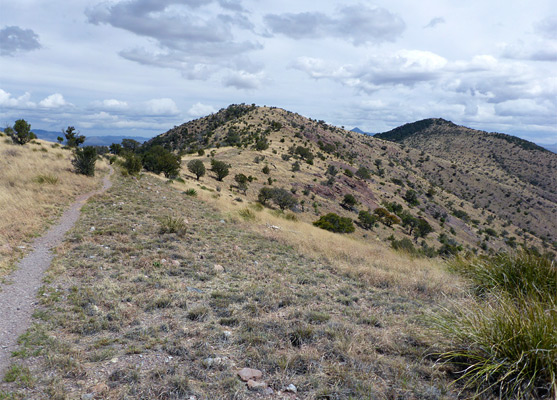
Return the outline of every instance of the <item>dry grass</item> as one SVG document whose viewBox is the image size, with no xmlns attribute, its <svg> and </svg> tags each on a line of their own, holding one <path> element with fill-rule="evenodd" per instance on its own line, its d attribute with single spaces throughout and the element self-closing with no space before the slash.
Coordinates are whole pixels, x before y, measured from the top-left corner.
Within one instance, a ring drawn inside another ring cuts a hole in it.
<svg viewBox="0 0 557 400">
<path fill-rule="evenodd" d="M 31 239 L 39 234 L 59 216 L 64 207 L 78 195 L 89 191 L 98 186 L 102 175 L 107 169 L 106 164 L 98 163 L 97 177 L 93 178 L 75 174 L 72 170 L 71 159 L 71 152 L 55 146 L 48 142 L 36 140 L 24 146 L 16 145 L 7 139 L 0 141 L 0 278 L 11 271 L 14 261 L 23 254 Z"/>
<path fill-rule="evenodd" d="M 426 268 L 418 263 L 395 255 L 389 258 L 390 251 L 370 248 L 350 238 L 332 235 L 242 202 L 240 206 L 222 197 L 212 199 L 218 193 L 200 189 L 194 198 L 160 180 L 145 175 L 138 180 L 118 176 L 111 190 L 88 203 L 76 227 L 60 247 L 40 295 L 41 306 L 35 314 L 36 323 L 21 339 L 12 370 L 26 371 L 25 378 L 0 384 L 0 391 L 16 398 L 48 398 L 53 392 L 73 399 L 92 395 L 97 398 L 153 398 L 256 399 L 262 394 L 248 390 L 235 374 L 243 367 L 259 368 L 275 397 L 291 383 L 298 388 L 297 399 L 395 398 L 400 399 L 457 399 L 458 393 L 449 386 L 450 378 L 423 355 L 445 339 L 431 333 L 423 316 L 445 305 L 445 299 L 434 292 L 434 285 L 421 292 L 410 275 L 410 268 Z M 159 216 L 172 214 L 173 218 L 187 218 L 187 229 L 183 236 L 160 231 Z M 449 278 L 438 282 L 451 299 L 458 297 L 458 287 Z M 389 275 L 397 260 L 410 264 Z M 245 220 L 238 212 L 247 208 L 255 215 Z M 373 276 L 384 270 L 386 278 L 374 281 Z M 215 209 L 220 202 L 224 212 Z M 348 246 L 342 251 L 333 249 Z"/>
<path fill-rule="evenodd" d="M 289 213 L 283 213 L 261 207 L 258 203 L 248 203 L 248 207 L 233 200 L 233 194 L 224 190 L 217 192 L 198 189 L 198 196 L 221 211 L 231 221 L 237 222 L 242 219 L 246 228 L 272 240 L 292 246 L 299 252 L 332 264 L 341 273 L 360 279 L 367 284 L 374 286 L 387 287 L 403 292 L 409 291 L 432 297 L 457 294 L 463 290 L 462 280 L 448 274 L 444 262 L 439 259 L 428 259 L 412 258 L 388 249 L 388 242 L 383 242 L 378 237 L 373 242 L 360 236 L 336 234 L 320 229 L 305 221 L 294 221 L 288 218 Z M 182 190 L 186 187 L 199 187 L 197 183 L 188 182 L 184 184 L 174 182 L 175 187 Z"/>
</svg>

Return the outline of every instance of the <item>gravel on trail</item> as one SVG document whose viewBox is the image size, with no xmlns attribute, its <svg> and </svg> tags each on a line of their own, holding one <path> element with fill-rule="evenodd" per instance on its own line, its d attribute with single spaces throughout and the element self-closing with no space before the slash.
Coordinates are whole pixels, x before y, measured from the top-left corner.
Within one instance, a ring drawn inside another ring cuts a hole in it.
<svg viewBox="0 0 557 400">
<path fill-rule="evenodd" d="M 111 167 L 110 174 L 103 179 L 103 185 L 101 189 L 79 196 L 73 204 L 65 211 L 57 224 L 53 226 L 42 236 L 36 239 L 32 245 L 33 251 L 26 255 L 18 264 L 14 273 L 7 277 L 8 284 L 0 285 L 0 380 L 4 377 L 5 372 L 10 363 L 11 353 L 16 350 L 18 337 L 26 331 L 30 325 L 34 307 L 37 302 L 37 292 L 41 285 L 43 275 L 51 263 L 53 256 L 51 249 L 59 244 L 68 230 L 72 228 L 79 217 L 81 208 L 90 197 L 102 193 L 110 188 L 112 184 L 109 178 L 113 171 Z"/>
</svg>

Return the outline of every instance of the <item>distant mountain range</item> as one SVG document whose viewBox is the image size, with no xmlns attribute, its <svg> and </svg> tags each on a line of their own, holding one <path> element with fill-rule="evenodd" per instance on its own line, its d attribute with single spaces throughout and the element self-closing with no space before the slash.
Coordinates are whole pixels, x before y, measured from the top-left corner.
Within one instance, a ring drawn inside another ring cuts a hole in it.
<svg viewBox="0 0 557 400">
<path fill-rule="evenodd" d="M 109 136 L 86 136 L 86 140 L 84 144 L 92 146 L 108 146 L 114 143 L 121 143 L 122 139 L 133 139 L 141 143 L 143 143 L 150 138 L 122 135 L 111 135 Z M 33 129 L 33 131 L 39 139 L 45 140 L 53 142 L 57 142 L 57 138 L 60 136 L 63 136 L 62 132 L 49 131 L 37 129 Z"/>
</svg>

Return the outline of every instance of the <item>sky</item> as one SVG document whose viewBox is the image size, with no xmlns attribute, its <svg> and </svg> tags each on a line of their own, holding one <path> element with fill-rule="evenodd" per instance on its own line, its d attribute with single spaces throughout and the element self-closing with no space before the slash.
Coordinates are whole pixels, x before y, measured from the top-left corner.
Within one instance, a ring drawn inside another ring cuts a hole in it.
<svg viewBox="0 0 557 400">
<path fill-rule="evenodd" d="M 36 129 L 58 131 L 73 125 L 85 136 L 110 135 L 155 136 L 181 124 L 238 103 L 275 106 L 349 129 L 356 127 L 368 132 L 383 132 L 409 122 L 440 117 L 471 128 L 511 134 L 542 144 L 557 143 L 557 9 L 553 0 L 435 0 L 319 1 L 215 0 L 0 0 L 0 123 L 4 127 L 23 117 Z"/>
</svg>

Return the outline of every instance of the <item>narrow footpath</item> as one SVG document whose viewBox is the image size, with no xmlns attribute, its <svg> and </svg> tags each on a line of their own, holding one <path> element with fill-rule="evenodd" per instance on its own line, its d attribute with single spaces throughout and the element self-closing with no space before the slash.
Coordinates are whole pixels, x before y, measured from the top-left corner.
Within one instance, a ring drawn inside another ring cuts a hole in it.
<svg viewBox="0 0 557 400">
<path fill-rule="evenodd" d="M 11 353 L 17 348 L 17 338 L 29 328 L 34 308 L 37 301 L 37 292 L 41 285 L 43 275 L 51 263 L 53 256 L 51 249 L 61 243 L 66 232 L 71 229 L 79 217 L 81 208 L 90 197 L 104 192 L 110 188 L 112 184 L 109 178 L 113 173 L 112 167 L 108 176 L 104 177 L 102 189 L 79 196 L 73 204 L 63 214 L 59 222 L 53 226 L 42 236 L 35 241 L 32 246 L 34 250 L 23 258 L 18 264 L 15 272 L 6 278 L 9 284 L 0 285 L 0 379 L 3 379 L 5 372 L 10 363 Z"/>
</svg>

